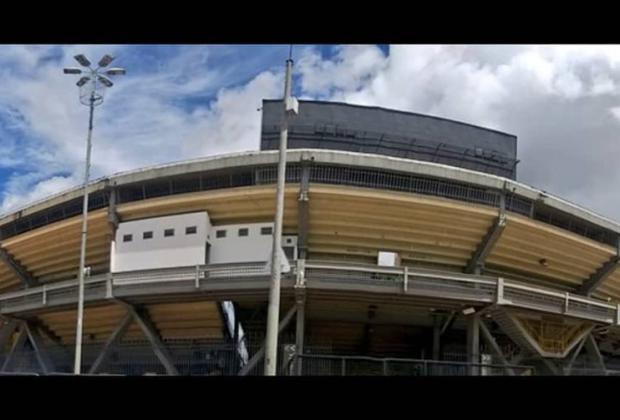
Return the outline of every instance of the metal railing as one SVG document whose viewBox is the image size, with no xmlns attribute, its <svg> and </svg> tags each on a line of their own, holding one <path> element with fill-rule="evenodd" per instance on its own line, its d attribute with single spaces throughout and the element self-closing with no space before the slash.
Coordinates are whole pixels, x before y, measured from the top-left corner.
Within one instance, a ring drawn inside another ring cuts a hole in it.
<svg viewBox="0 0 620 420">
<path fill-rule="evenodd" d="M 404 294 L 487 303 L 510 306 L 585 319 L 608 324 L 620 325 L 619 314 L 619 305 L 611 304 L 590 298 L 565 292 L 557 292 L 538 287 L 528 286 L 499 277 L 492 277 L 454 273 L 433 272 L 428 270 L 414 270 L 408 267 L 400 268 L 391 268 L 371 266 L 358 266 L 306 261 L 304 277 L 309 286 L 314 284 L 325 287 L 350 284 L 359 285 L 382 286 L 387 289 L 397 290 L 401 289 Z"/>
<path fill-rule="evenodd" d="M 620 325 L 620 306 L 565 292 L 558 292 L 510 281 L 503 278 L 407 268 L 398 268 L 309 261 L 298 261 L 297 266 L 282 277 L 292 284 L 291 280 L 296 279 L 297 286 L 315 288 L 351 290 L 432 297 L 478 303 L 503 305 L 568 316 L 607 324 Z M 176 293 L 189 293 L 206 290 L 219 290 L 230 293 L 242 287 L 258 289 L 268 289 L 269 267 L 263 263 L 246 263 L 242 264 L 208 265 L 96 275 L 85 280 L 85 300 L 89 302 L 108 299 L 117 296 L 125 296 Z M 77 298 L 77 280 L 68 280 L 0 295 L 0 313 L 11 313 L 73 303 Z"/>
<path fill-rule="evenodd" d="M 318 355 L 304 354 L 305 355 L 294 356 L 289 365 L 291 374 L 296 363 L 301 363 L 301 376 L 308 376 L 438 376 L 502 376 L 509 375 L 510 369 L 516 375 L 532 375 L 536 372 L 533 367 L 521 365 L 509 365 L 474 363 L 454 361 L 442 361 L 422 359 L 388 358 L 379 358 L 363 356 Z"/>
</svg>

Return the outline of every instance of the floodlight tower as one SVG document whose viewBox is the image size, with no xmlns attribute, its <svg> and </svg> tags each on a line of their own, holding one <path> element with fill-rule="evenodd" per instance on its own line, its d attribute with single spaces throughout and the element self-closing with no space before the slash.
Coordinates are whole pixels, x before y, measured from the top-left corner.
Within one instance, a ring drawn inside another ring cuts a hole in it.
<svg viewBox="0 0 620 420">
<path fill-rule="evenodd" d="M 93 69 L 90 62 L 82 53 L 74 57 L 81 67 L 64 68 L 64 74 L 84 75 L 78 80 L 77 85 L 80 89 L 80 103 L 89 106 L 89 121 L 86 152 L 83 201 L 80 260 L 78 276 L 78 308 L 76 332 L 76 341 L 74 365 L 74 374 L 81 374 L 82 341 L 83 329 L 84 289 L 85 261 L 87 233 L 88 198 L 88 185 L 90 172 L 91 144 L 94 108 L 102 103 L 104 90 L 113 86 L 113 82 L 107 76 L 126 75 L 125 69 L 116 67 L 104 70 L 115 58 L 106 53 L 98 63 L 98 67 Z"/>
</svg>

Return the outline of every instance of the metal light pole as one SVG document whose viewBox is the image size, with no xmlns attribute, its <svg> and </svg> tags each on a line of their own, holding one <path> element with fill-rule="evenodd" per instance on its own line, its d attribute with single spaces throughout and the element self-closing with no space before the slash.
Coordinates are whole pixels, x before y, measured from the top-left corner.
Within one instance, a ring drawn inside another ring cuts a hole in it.
<svg viewBox="0 0 620 420">
<path fill-rule="evenodd" d="M 280 301 L 281 262 L 280 258 L 284 203 L 284 197 L 286 162 L 286 155 L 288 135 L 288 118 L 291 111 L 296 113 L 297 108 L 291 95 L 292 73 L 293 61 L 291 57 L 292 46 L 286 64 L 285 86 L 283 102 L 283 110 L 281 126 L 277 184 L 275 225 L 273 235 L 273 244 L 271 266 L 271 276 L 268 311 L 265 345 L 264 376 L 275 376 L 276 372 Z"/>
<path fill-rule="evenodd" d="M 98 63 L 98 68 L 92 69 L 90 61 L 81 54 L 74 57 L 83 68 L 64 68 L 64 74 L 86 74 L 76 83 L 80 90 L 80 103 L 89 106 L 89 121 L 87 141 L 84 180 L 83 207 L 81 237 L 81 245 L 78 278 L 78 303 L 74 368 L 74 374 L 81 374 L 82 341 L 83 331 L 84 287 L 85 263 L 87 235 L 88 195 L 88 184 L 90 172 L 90 162 L 91 158 L 93 121 L 94 108 L 103 102 L 103 89 L 113 86 L 113 82 L 105 76 L 100 71 L 111 63 L 114 58 L 106 54 Z M 121 68 L 109 68 L 104 74 L 112 76 L 125 74 L 125 70 Z"/>
</svg>

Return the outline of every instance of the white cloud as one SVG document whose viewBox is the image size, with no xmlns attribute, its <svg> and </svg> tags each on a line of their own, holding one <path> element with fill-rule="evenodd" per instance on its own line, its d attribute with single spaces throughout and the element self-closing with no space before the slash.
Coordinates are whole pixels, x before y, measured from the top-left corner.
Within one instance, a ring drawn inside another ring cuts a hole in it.
<svg viewBox="0 0 620 420">
<path fill-rule="evenodd" d="M 620 99 L 618 89 L 620 81 L 620 46 L 491 46 L 396 46 L 390 47 L 389 56 L 376 46 L 336 46 L 328 57 L 313 48 L 296 48 L 296 80 L 302 97 L 343 101 L 433 114 L 514 133 L 518 136 L 518 179 L 620 220 L 620 195 L 613 193 L 613 186 L 620 183 L 620 170 L 616 162 L 620 152 Z M 283 62 L 273 60 L 273 53 L 252 53 L 254 46 L 240 53 L 233 49 L 190 46 L 174 48 L 174 52 L 149 67 L 136 68 L 137 58 L 127 75 L 108 91 L 105 104 L 95 111 L 93 177 L 148 165 L 227 152 L 258 149 L 261 99 L 281 97 Z M 124 46 L 69 46 L 65 47 L 9 46 L 0 50 L 0 148 L 0 170 L 14 171 L 5 187 L 0 210 L 6 210 L 81 182 L 88 109 L 78 103 L 74 81 L 59 72 L 61 65 L 73 65 L 71 56 L 81 51 L 94 58 L 108 51 L 118 56 L 117 63 L 123 65 L 134 56 Z M 62 55 L 61 63 L 48 58 Z"/>
<path fill-rule="evenodd" d="M 221 70 L 209 64 L 209 50 L 186 47 L 165 67 L 134 75 L 129 71 L 127 77 L 117 80 L 116 85 L 106 93 L 105 103 L 95 110 L 93 144 L 92 178 L 154 164 L 227 152 L 257 149 L 259 141 L 260 114 L 258 110 L 264 97 L 276 97 L 281 94 L 282 74 L 264 70 L 264 65 L 256 70 L 257 75 L 244 84 L 229 88 L 222 88 L 225 80 L 234 80 L 240 77 L 228 69 Z M 79 104 L 75 81 L 62 74 L 58 62 L 42 64 L 29 49 L 18 48 L 2 60 L 20 63 L 21 69 L 10 74 L 0 88 L 0 121 L 13 121 L 18 133 L 0 139 L 0 144 L 7 152 L 0 159 L 0 167 L 16 169 L 5 186 L 0 211 L 5 212 L 65 188 L 78 185 L 82 179 L 88 108 Z M 90 57 L 97 57 L 111 49 L 103 47 L 76 47 L 64 48 L 64 65 L 72 65 L 70 56 L 83 51 Z M 190 107 L 187 102 L 193 96 L 209 95 L 214 95 L 210 102 L 202 98 L 199 106 Z M 113 51 L 120 65 L 123 50 Z"/>
<path fill-rule="evenodd" d="M 363 64 L 368 76 L 360 83 L 342 83 L 353 66 L 341 58 L 353 55 L 357 51 L 348 52 L 349 47 L 344 47 L 335 59 L 319 59 L 316 53 L 301 70 L 305 96 L 340 100 L 365 105 L 374 105 L 437 115 L 514 133 L 518 136 L 518 156 L 521 160 L 518 170 L 518 179 L 620 220 L 620 195 L 611 192 L 620 179 L 617 157 L 620 153 L 620 110 L 617 86 L 620 80 L 620 46 L 407 46 L 391 46 L 389 56 L 375 55 Z M 310 83 L 303 82 L 307 77 Z"/>
</svg>

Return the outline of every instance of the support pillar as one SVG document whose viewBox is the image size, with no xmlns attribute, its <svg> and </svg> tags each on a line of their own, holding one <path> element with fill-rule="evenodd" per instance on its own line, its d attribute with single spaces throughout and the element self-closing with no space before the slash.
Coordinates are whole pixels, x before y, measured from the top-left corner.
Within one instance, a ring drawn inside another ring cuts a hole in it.
<svg viewBox="0 0 620 420">
<path fill-rule="evenodd" d="M 296 330 L 295 353 L 296 356 L 295 361 L 295 376 L 301 376 L 302 374 L 303 361 L 301 357 L 304 353 L 305 318 L 305 308 L 306 300 L 305 293 L 301 292 L 296 297 L 296 306 L 297 310 L 296 315 Z"/>
<path fill-rule="evenodd" d="M 9 353 L 5 359 L 0 372 L 6 372 L 12 361 L 15 356 L 15 353 L 23 348 L 27 338 L 26 330 L 25 326 L 22 322 L 17 336 L 13 344 Z"/>
<path fill-rule="evenodd" d="M 440 342 L 442 321 L 439 315 L 433 315 L 433 332 L 432 355 L 432 360 L 440 360 Z"/>
<path fill-rule="evenodd" d="M 302 158 L 301 163 L 301 172 L 300 187 L 298 199 L 298 259 L 304 260 L 308 257 L 307 248 L 307 243 L 309 224 L 309 191 L 310 173 L 311 169 L 310 165 L 310 161 Z"/>
<path fill-rule="evenodd" d="M 476 364 L 480 363 L 480 356 L 479 335 L 480 315 L 476 313 L 471 315 L 467 318 L 467 362 Z M 479 366 L 470 366 L 468 374 L 474 376 L 479 375 L 480 371 Z"/>
</svg>

